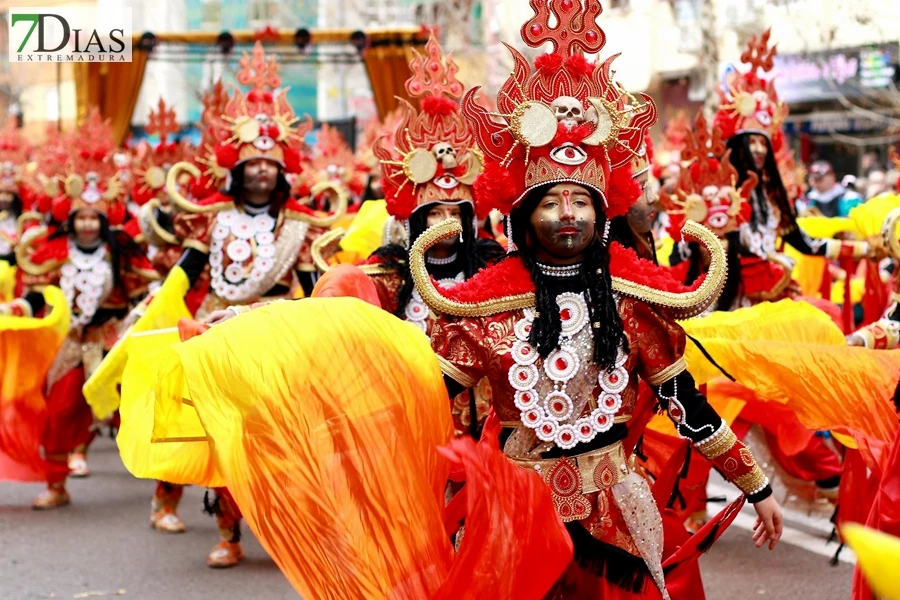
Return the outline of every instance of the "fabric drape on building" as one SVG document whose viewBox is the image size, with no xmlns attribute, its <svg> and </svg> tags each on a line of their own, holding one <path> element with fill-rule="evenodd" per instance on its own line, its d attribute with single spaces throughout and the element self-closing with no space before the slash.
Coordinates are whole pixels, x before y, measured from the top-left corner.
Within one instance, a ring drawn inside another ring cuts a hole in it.
<svg viewBox="0 0 900 600">
<path fill-rule="evenodd" d="M 394 36 L 383 36 L 379 39 L 371 40 L 371 46 L 365 51 L 364 59 L 379 117 L 383 119 L 392 111 L 399 106 L 398 97 L 410 101 L 405 85 L 410 76 L 409 62 L 413 55 L 414 45 L 418 43 L 416 37 L 405 34 L 398 34 Z"/>
<path fill-rule="evenodd" d="M 115 143 L 121 146 L 129 132 L 131 119 L 141 88 L 149 52 L 134 47 L 131 63 L 73 63 L 75 77 L 78 118 L 84 118 L 92 106 L 97 106 L 104 118 L 110 119 Z"/>
</svg>

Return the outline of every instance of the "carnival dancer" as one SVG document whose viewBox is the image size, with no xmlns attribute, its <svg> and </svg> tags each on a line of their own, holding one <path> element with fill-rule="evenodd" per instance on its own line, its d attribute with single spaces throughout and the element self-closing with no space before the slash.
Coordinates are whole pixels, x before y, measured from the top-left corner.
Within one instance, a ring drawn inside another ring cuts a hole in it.
<svg viewBox="0 0 900 600">
<path fill-rule="evenodd" d="M 337 202 L 329 215 L 314 211 L 291 196 L 286 174 L 300 172 L 303 138 L 313 125 L 309 119 L 300 124 L 288 102 L 278 74 L 278 66 L 273 57 L 267 58 L 261 44 L 257 42 L 251 55 L 244 54 L 236 80 L 250 88 L 246 94 L 235 87 L 221 114 L 204 113 L 204 120 L 216 142 L 208 159 L 211 170 L 225 169 L 230 175 L 228 188 L 193 203 L 184 196 L 178 182 L 186 170 L 198 182 L 203 174 L 192 163 L 177 163 L 167 174 L 167 189 L 170 197 L 180 210 L 174 220 L 174 228 L 182 242 L 184 252 L 178 264 L 184 270 L 192 287 L 201 286 L 207 290 L 195 315 L 217 322 L 229 312 L 235 314 L 255 303 L 290 297 L 300 283 L 297 267 L 313 241 L 308 234 L 313 227 L 328 227 L 341 217 L 346 207 L 346 195 L 336 192 Z M 221 540 L 209 554 L 208 563 L 211 567 L 232 567 L 243 558 L 240 542 L 240 514 L 224 489 L 219 489 L 212 507 L 217 517 Z M 332 184 L 324 184 L 312 189 L 313 194 Z"/>
<path fill-rule="evenodd" d="M 126 217 L 123 193 L 111 158 L 114 147 L 108 122 L 102 121 L 98 110 L 94 109 L 77 129 L 66 137 L 70 154 L 64 168 L 63 193 L 53 200 L 52 215 L 62 225 L 51 234 L 45 228 L 19 245 L 16 252 L 26 294 L 18 306 L 25 316 L 37 315 L 45 308 L 40 290 L 49 285 L 58 285 L 63 291 L 73 313 L 70 332 L 47 376 L 47 425 L 43 443 L 48 464 L 48 488 L 33 502 L 36 509 L 54 508 L 70 503 L 65 484 L 66 476 L 87 476 L 89 471 L 85 456 L 87 447 L 93 437 L 91 412 L 80 390 L 85 379 L 97 366 L 115 339 L 118 321 L 127 313 L 130 305 L 146 292 L 148 282 L 158 278 L 134 241 L 117 229 Z"/>
<path fill-rule="evenodd" d="M 752 38 L 740 60 L 750 67 L 746 73 L 736 72 L 720 90 L 721 104 L 713 125 L 726 138 L 731 162 L 738 170 L 738 184 L 742 185 L 753 176 L 758 180 L 751 197 L 752 212 L 749 219 L 739 230 L 728 235 L 729 276 L 718 304 L 719 309 L 728 310 L 757 302 L 799 296 L 799 291 L 791 276 L 794 262 L 778 251 L 777 239 L 805 255 L 823 256 L 830 260 L 847 259 L 858 260 L 867 256 L 876 256 L 878 249 L 865 241 L 847 241 L 809 238 L 798 226 L 796 209 L 791 202 L 780 175 L 776 159 L 784 143 L 781 125 L 787 113 L 787 106 L 779 101 L 773 80 L 765 77 L 772 69 L 776 48 L 769 46 L 769 30 Z M 791 455 L 781 449 L 770 431 L 767 436 L 777 460 L 790 475 L 806 481 L 815 481 L 822 494 L 831 499 L 836 499 L 841 468 L 839 459 L 820 437 L 812 437 L 805 451 Z"/>
<path fill-rule="evenodd" d="M 413 274 L 422 297 L 441 317 L 433 329 L 432 342 L 451 390 L 466 387 L 484 376 L 491 381 L 494 408 L 506 429 L 504 451 L 513 461 L 542 475 L 575 545 L 575 558 L 548 598 L 669 598 L 661 564 L 663 543 L 659 513 L 644 479 L 631 471 L 621 441 L 627 434 L 639 378 L 651 385 L 680 433 L 747 495 L 759 514 L 754 541 L 774 547 L 781 534 L 781 511 L 762 472 L 750 453 L 697 391 L 683 361 L 685 334 L 672 318 L 697 314 L 712 303 L 724 276 L 722 252 L 711 233 L 691 223 L 683 228 L 708 242 L 714 267 L 696 289 L 684 288 L 656 266 L 606 238 L 606 223 L 627 211 L 628 204 L 613 204 L 607 191 L 621 180 L 631 182 L 631 159 L 657 115 L 652 99 L 642 94 L 639 105 L 626 105 L 625 96 L 610 77 L 612 59 L 595 66 L 583 56 L 601 50 L 606 39 L 596 23 L 600 2 L 531 1 L 535 14 L 521 29 L 524 42 L 535 49 L 550 41 L 554 50 L 537 58 L 533 71 L 525 58 L 513 50 L 515 70 L 497 97 L 503 124 L 474 102 L 470 91 L 462 106 L 486 156 L 486 168 L 475 187 L 499 209 L 509 213 L 511 256 L 451 289 L 437 289 L 425 270 L 423 252 L 439 238 L 456 235 L 459 228 L 446 223 L 418 239 L 411 253 Z"/>
<path fill-rule="evenodd" d="M 738 169 L 738 184 L 742 185 L 752 174 L 758 179 L 751 198 L 752 213 L 750 220 L 729 236 L 729 277 L 718 306 L 725 310 L 763 300 L 775 300 L 791 294 L 791 262 L 778 252 L 776 244 L 778 238 L 804 255 L 824 256 L 831 260 L 875 256 L 875 250 L 865 241 L 848 241 L 813 239 L 806 235 L 797 224 L 797 212 L 782 181 L 776 158 L 783 148 L 784 140 L 781 127 L 788 110 L 786 105 L 779 101 L 773 80 L 765 77 L 774 65 L 775 47 L 769 47 L 769 30 L 752 38 L 740 60 L 750 67 L 746 73 L 735 72 L 720 90 L 721 104 L 712 125 L 721 131 L 731 153 L 731 163 Z"/>
</svg>

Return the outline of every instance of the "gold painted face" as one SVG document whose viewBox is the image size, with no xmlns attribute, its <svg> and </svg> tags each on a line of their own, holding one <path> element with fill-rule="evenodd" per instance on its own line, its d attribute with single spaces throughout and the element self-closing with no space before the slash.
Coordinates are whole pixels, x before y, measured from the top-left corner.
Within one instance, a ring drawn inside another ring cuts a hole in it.
<svg viewBox="0 0 900 600">
<path fill-rule="evenodd" d="M 97 212 L 91 209 L 81 209 L 76 213 L 73 221 L 73 225 L 76 243 L 83 246 L 91 246 L 97 242 L 100 238 L 101 221 Z"/>
</svg>

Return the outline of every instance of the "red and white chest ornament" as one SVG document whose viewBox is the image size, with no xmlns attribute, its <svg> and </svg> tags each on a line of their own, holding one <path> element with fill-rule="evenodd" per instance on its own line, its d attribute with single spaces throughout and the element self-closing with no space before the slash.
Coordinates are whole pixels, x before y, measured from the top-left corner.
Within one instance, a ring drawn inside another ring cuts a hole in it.
<svg viewBox="0 0 900 600">
<path fill-rule="evenodd" d="M 70 240 L 68 255 L 69 261 L 61 267 L 60 286 L 71 308 L 77 310 L 77 314 L 72 317 L 72 326 L 84 326 L 91 322 L 98 308 L 112 288 L 112 269 L 106 258 L 108 249 L 104 243 L 91 252 L 83 252 Z"/>
<path fill-rule="evenodd" d="M 622 405 L 622 393 L 629 383 L 629 375 L 624 366 L 629 356 L 620 348 L 614 370 L 601 371 L 597 378 L 600 392 L 591 414 L 581 417 L 573 413 L 575 405 L 567 390 L 570 381 L 584 371 L 572 340 L 589 324 L 589 310 L 583 295 L 566 292 L 557 297 L 562 327 L 558 347 L 542 360 L 537 349 L 528 341 L 535 316 L 533 310 L 525 309 L 523 317 L 513 326 L 516 339 L 511 351 L 514 362 L 508 373 L 509 383 L 516 390 L 514 400 L 516 407 L 520 409 L 522 424 L 533 430 L 540 441 L 551 442 L 563 449 L 573 448 L 578 442 L 590 442 L 600 433 L 606 432 L 613 426 L 615 417 Z M 553 389 L 542 397 L 537 388 L 542 376 L 553 381 Z"/>
</svg>

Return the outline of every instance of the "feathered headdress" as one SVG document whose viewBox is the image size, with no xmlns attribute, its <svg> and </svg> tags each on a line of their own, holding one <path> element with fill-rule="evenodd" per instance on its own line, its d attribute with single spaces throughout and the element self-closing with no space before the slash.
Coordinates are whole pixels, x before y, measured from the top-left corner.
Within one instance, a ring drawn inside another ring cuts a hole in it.
<svg viewBox="0 0 900 600">
<path fill-rule="evenodd" d="M 521 28 L 522 38 L 529 47 L 538 48 L 549 41 L 554 46 L 550 52 L 536 57 L 533 70 L 523 55 L 508 45 L 515 63 L 514 72 L 502 87 L 497 98 L 498 113 L 491 112 L 474 101 L 478 90 L 470 90 L 463 101 L 463 110 L 486 157 L 485 173 L 476 181 L 476 192 L 501 212 L 508 213 L 530 191 L 544 184 L 567 182 L 576 183 L 597 191 L 605 202 L 604 211 L 608 217 L 623 215 L 637 196 L 626 192 L 610 194 L 610 187 L 632 187 L 632 160 L 639 155 L 646 131 L 657 121 L 657 109 L 651 98 L 643 94 L 636 98 L 623 91 L 613 80 L 612 64 L 614 56 L 599 64 L 589 62 L 584 54 L 598 52 L 605 46 L 605 35 L 596 22 L 603 8 L 598 0 L 529 0 L 535 15 Z"/>
<path fill-rule="evenodd" d="M 677 186 L 672 194 L 661 189 L 660 197 L 670 217 L 669 230 L 673 237 L 680 240 L 682 227 L 688 219 L 706 226 L 720 237 L 734 230 L 742 223 L 749 219 L 751 211 L 749 197 L 757 183 L 757 176 L 751 172 L 741 187 L 737 188 L 738 171 L 730 164 L 730 150 L 727 150 L 719 129 L 714 127 L 710 132 L 705 118 L 701 112 L 696 119 L 693 133 L 688 130 L 680 157 L 688 167 L 681 169 Z"/>
<path fill-rule="evenodd" d="M 67 155 L 62 177 L 62 193 L 53 200 L 52 213 L 56 221 L 65 221 L 72 212 L 88 208 L 104 214 L 113 226 L 121 225 L 127 216 L 123 196 L 124 189 L 119 180 L 119 172 L 112 159 L 115 149 L 109 120 L 102 119 L 98 108 L 94 107 L 76 129 L 65 136 Z"/>
<path fill-rule="evenodd" d="M 407 102 L 401 101 L 401 116 L 391 145 L 384 137 L 375 144 L 375 154 L 381 162 L 383 177 L 382 183 L 389 213 L 397 219 L 408 219 L 416 209 L 437 202 L 453 203 L 470 202 L 481 212 L 473 194 L 472 184 L 482 171 L 483 158 L 476 145 L 475 136 L 460 111 L 458 101 L 464 91 L 464 86 L 455 78 L 458 68 L 453 60 L 444 57 L 436 40 L 432 36 L 426 45 L 424 56 L 416 53 L 410 64 L 412 75 L 405 85 L 410 97 L 420 99 L 421 111 L 417 111 Z"/>
<path fill-rule="evenodd" d="M 166 200 L 165 186 L 167 170 L 175 163 L 184 160 L 190 160 L 193 154 L 193 148 L 187 140 L 181 143 L 169 142 L 169 135 L 177 132 L 179 128 L 174 109 L 167 105 L 161 96 L 156 107 L 151 108 L 145 130 L 149 134 L 158 134 L 159 142 L 155 147 L 145 142 L 139 146 L 134 167 L 135 181 L 131 191 L 131 199 L 141 206 L 152 199 Z"/>
<path fill-rule="evenodd" d="M 267 58 L 261 43 L 257 41 L 250 56 L 245 52 L 240 61 L 241 68 L 236 75 L 237 81 L 250 89 L 246 94 L 236 87 L 219 113 L 207 108 L 203 116 L 213 142 L 213 150 L 217 167 L 230 170 L 248 160 L 262 158 L 274 161 L 281 165 L 286 173 L 298 173 L 301 169 L 301 153 L 304 135 L 311 129 L 312 124 L 310 120 L 303 121 L 296 116 L 286 97 L 287 89 L 278 89 L 281 84 L 277 63 L 274 57 Z"/>
<path fill-rule="evenodd" d="M 787 108 L 778 98 L 773 79 L 767 78 L 767 74 L 773 69 L 776 46 L 769 47 L 770 30 L 766 30 L 759 38 L 753 36 L 749 42 L 747 50 L 741 55 L 741 62 L 749 66 L 749 70 L 743 74 L 736 70 L 731 73 L 719 90 L 720 100 L 720 107 L 716 115 L 714 125 L 721 129 L 723 138 L 728 139 L 741 133 L 756 133 L 766 136 L 772 144 L 773 149 L 777 154 L 783 143 L 782 124 L 787 114 Z"/>
</svg>

